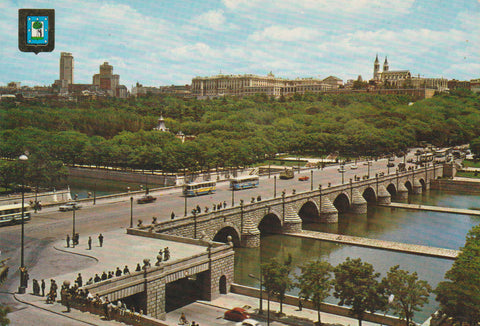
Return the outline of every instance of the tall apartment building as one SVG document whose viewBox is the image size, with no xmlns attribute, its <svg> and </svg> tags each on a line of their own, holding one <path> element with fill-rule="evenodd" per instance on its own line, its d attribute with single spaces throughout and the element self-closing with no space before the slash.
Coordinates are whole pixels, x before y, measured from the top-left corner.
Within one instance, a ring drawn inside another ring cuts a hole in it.
<svg viewBox="0 0 480 326">
<path fill-rule="evenodd" d="M 60 63 L 60 80 L 66 80 L 68 85 L 73 84 L 74 82 L 74 58 L 71 53 L 65 52 L 61 52 Z"/>
<path fill-rule="evenodd" d="M 117 89 L 120 85 L 119 84 L 119 74 L 113 74 L 113 66 L 108 64 L 108 62 L 104 62 L 99 68 L 99 74 L 93 75 L 93 85 L 100 87 L 100 89 L 105 91 L 111 96 L 117 96 Z M 124 97 L 123 95 L 118 97 Z"/>
</svg>

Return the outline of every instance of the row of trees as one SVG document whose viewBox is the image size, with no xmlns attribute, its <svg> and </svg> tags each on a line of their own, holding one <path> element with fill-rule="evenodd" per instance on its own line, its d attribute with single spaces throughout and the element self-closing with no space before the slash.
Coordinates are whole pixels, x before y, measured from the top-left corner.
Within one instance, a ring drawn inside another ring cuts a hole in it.
<svg viewBox="0 0 480 326">
<path fill-rule="evenodd" d="M 354 259 L 347 258 L 344 262 L 335 267 L 325 261 L 312 261 L 300 266 L 300 274 L 293 279 L 289 276 L 292 270 L 291 260 L 290 258 L 283 262 L 273 259 L 262 265 L 262 273 L 265 288 L 268 294 L 277 296 L 280 303 L 280 313 L 282 313 L 282 307 L 286 292 L 294 287 L 299 288 L 299 296 L 301 300 L 311 300 L 317 310 L 318 318 L 317 324 L 321 325 L 320 309 L 323 302 L 330 294 L 332 290 L 335 298 L 339 299 L 338 304 L 350 306 L 351 313 L 358 321 L 361 326 L 366 312 L 387 311 L 391 310 L 410 325 L 416 311 L 426 303 L 432 289 L 426 281 L 418 279 L 417 273 L 411 273 L 400 269 L 398 265 L 392 267 L 383 279 L 379 280 L 380 274 L 375 272 L 371 264 L 362 262 L 360 258 Z"/>
<path fill-rule="evenodd" d="M 344 155 L 377 155 L 382 153 L 399 151 L 416 144 L 421 139 L 437 145 L 449 145 L 465 143 L 480 135 L 480 108 L 478 95 L 466 92 L 453 92 L 417 102 L 410 106 L 411 97 L 395 95 L 345 94 L 330 95 L 314 94 L 299 95 L 282 101 L 259 95 L 246 98 L 226 98 L 202 101 L 164 96 L 150 96 L 127 100 L 113 99 L 80 103 L 48 102 L 0 103 L 0 157 L 14 158 L 24 151 L 48 153 L 56 160 L 69 164 L 89 164 L 154 169 L 175 172 L 185 169 L 206 169 L 225 166 L 242 166 L 262 161 L 267 157 L 280 152 L 287 152 L 305 155 L 320 155 L 338 151 Z M 162 113 L 171 133 L 152 131 Z M 179 131 L 196 136 L 195 140 L 183 142 L 173 136 Z"/>
</svg>

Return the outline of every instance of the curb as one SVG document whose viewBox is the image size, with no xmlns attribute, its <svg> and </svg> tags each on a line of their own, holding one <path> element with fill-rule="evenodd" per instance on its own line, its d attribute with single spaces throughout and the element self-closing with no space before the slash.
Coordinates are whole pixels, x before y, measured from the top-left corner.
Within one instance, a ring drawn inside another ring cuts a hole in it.
<svg viewBox="0 0 480 326">
<path fill-rule="evenodd" d="M 67 251 L 63 249 L 60 249 L 55 246 L 53 246 L 54 249 L 58 251 L 70 254 L 81 256 L 93 259 L 94 260 L 97 262 L 99 262 L 98 258 L 97 258 L 93 256 L 88 255 L 74 252 Z"/>
</svg>

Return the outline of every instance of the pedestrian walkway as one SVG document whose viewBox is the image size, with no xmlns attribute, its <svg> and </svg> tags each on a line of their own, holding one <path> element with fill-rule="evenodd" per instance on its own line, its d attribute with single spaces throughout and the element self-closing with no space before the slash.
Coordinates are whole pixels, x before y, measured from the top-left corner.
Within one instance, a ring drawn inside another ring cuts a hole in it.
<svg viewBox="0 0 480 326">
<path fill-rule="evenodd" d="M 432 247 L 420 245 L 403 243 L 359 237 L 314 231 L 302 230 L 301 232 L 291 233 L 287 233 L 284 235 L 314 239 L 333 242 L 373 248 L 377 248 L 387 250 L 403 252 L 434 257 L 450 259 L 456 259 L 459 253 L 459 250 Z"/>
</svg>

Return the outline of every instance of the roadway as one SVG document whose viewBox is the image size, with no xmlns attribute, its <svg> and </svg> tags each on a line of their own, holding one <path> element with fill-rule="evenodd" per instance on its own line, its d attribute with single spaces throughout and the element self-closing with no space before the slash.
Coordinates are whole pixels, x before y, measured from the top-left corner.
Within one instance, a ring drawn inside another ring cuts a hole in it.
<svg viewBox="0 0 480 326">
<path fill-rule="evenodd" d="M 50 278 L 56 275 L 69 273 L 77 270 L 84 264 L 93 263 L 88 260 L 69 259 L 66 255 L 51 249 L 51 243 L 59 239 L 65 239 L 67 234 L 72 234 L 73 212 L 59 212 L 57 207 L 48 207 L 37 213 L 32 213 L 32 218 L 25 226 L 25 264 L 30 272 L 30 279 Z M 98 199 L 95 206 L 92 202 L 85 202 L 80 210 L 76 211 L 75 221 L 76 231 L 81 235 L 96 234 L 128 227 L 130 223 L 130 203 L 129 196 L 116 198 Z M 181 187 L 152 191 L 152 195 L 157 196 L 157 202 L 141 205 L 133 203 L 133 218 L 135 226 L 138 219 L 142 219 L 145 223 L 149 223 L 154 215 L 160 221 L 169 219 L 172 211 L 178 216 L 184 216 L 184 198 L 181 193 Z M 303 170 L 299 173 L 295 172 L 295 178 L 287 180 L 276 179 L 276 197 L 281 196 L 282 189 L 286 191 L 287 195 L 291 194 L 294 188 L 297 192 L 310 191 L 312 179 L 314 189 L 318 189 L 319 183 L 325 188 L 329 182 L 333 185 L 342 183 L 342 174 L 337 171 L 338 166 L 330 166 L 323 169 Z M 19 272 L 16 266 L 20 266 L 20 249 L 21 229 L 20 225 L 0 227 L 0 241 L 1 259 L 13 257 L 7 264 L 11 267 L 8 280 L 2 287 L 2 291 L 13 292 L 17 291 L 19 280 Z M 229 189 L 229 182 L 218 182 L 216 194 L 187 198 L 187 213 L 199 204 L 203 212 L 205 205 L 211 210 L 213 204 L 226 202 L 229 208 L 232 202 L 232 193 Z M 260 184 L 258 188 L 241 190 L 234 192 L 236 206 L 242 198 L 246 203 L 260 195 L 264 199 L 273 198 L 274 192 L 274 178 L 272 173 L 271 177 L 265 176 L 260 177 Z M 353 163 L 347 164 L 344 176 L 345 183 L 356 175 L 361 177 L 369 172 L 371 177 L 380 172 L 387 174 L 387 159 L 372 161 L 370 167 L 363 162 L 359 162 L 356 170 L 350 169 Z M 10 296 L 0 293 L 0 301 L 15 304 Z M 298 181 L 298 176 L 306 175 L 313 178 L 307 181 Z M 403 158 L 397 158 L 394 165 L 403 162 Z M 14 309 L 22 309 L 22 305 L 16 304 Z M 395 168 L 390 168 L 390 173 L 395 173 Z M 407 158 L 414 157 L 414 150 Z"/>
</svg>

